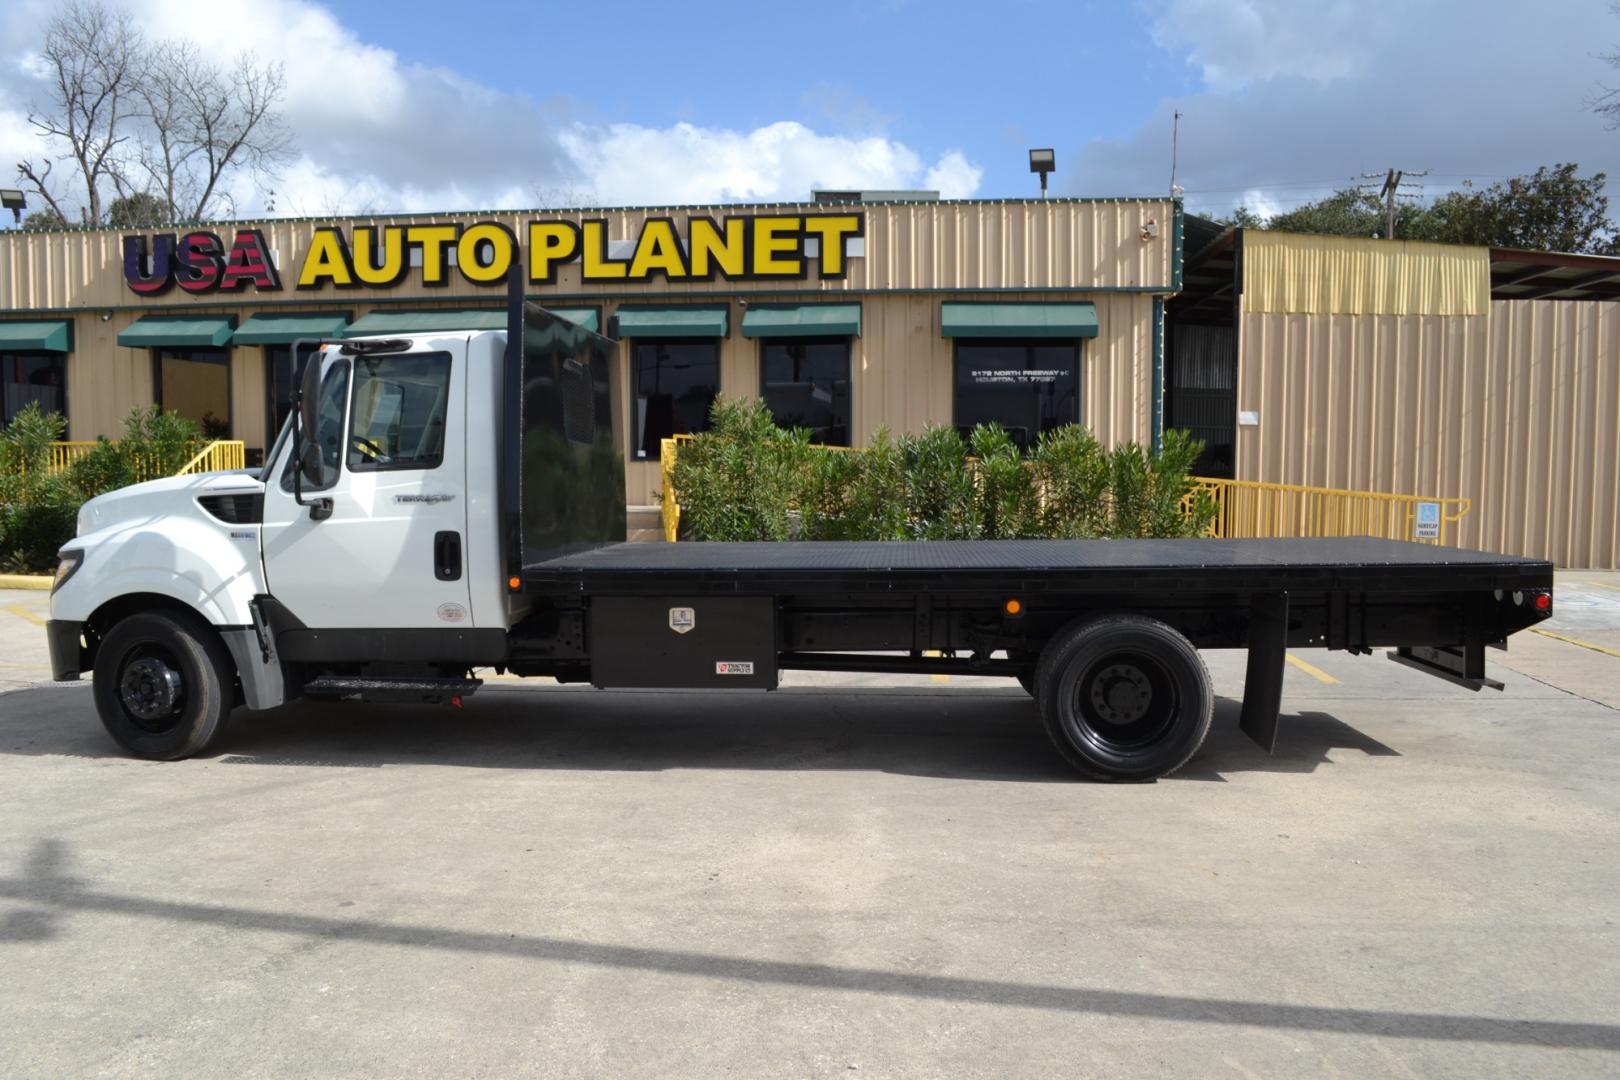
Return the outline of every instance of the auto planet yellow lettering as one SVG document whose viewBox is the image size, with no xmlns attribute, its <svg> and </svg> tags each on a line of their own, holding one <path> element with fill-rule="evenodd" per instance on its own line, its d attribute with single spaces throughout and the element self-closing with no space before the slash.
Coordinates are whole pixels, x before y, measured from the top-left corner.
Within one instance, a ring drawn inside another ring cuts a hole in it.
<svg viewBox="0 0 1620 1080">
<path fill-rule="evenodd" d="M 671 281 L 843 279 L 848 270 L 847 243 L 864 234 L 864 216 L 859 213 L 737 215 L 718 220 L 698 213 L 686 221 L 684 242 L 679 222 L 668 216 L 648 217 L 627 244 L 629 256 L 610 256 L 609 222 L 606 218 L 534 220 L 525 223 L 529 283 L 556 284 L 561 267 L 575 262 L 582 283 L 646 283 L 660 278 Z M 485 221 L 468 224 L 355 226 L 349 239 L 338 226 L 316 226 L 295 283 L 299 290 L 389 288 L 406 280 L 414 261 L 420 264 L 422 286 L 448 286 L 452 264 L 469 285 L 493 285 L 503 281 L 523 252 L 517 235 L 504 222 Z M 202 274 L 192 266 L 223 259 L 222 245 L 213 237 L 209 247 L 180 251 L 174 262 L 185 261 L 193 277 Z M 126 265 L 141 269 L 143 255 L 139 245 L 126 243 Z M 150 289 L 145 278 L 125 268 L 133 290 Z"/>
</svg>

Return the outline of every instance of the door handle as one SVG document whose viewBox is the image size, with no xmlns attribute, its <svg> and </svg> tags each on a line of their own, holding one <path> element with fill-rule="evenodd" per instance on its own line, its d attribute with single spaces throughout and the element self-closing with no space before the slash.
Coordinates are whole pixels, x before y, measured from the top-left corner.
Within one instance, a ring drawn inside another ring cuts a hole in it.
<svg viewBox="0 0 1620 1080">
<path fill-rule="evenodd" d="M 434 549 L 435 577 L 441 581 L 458 581 L 462 575 L 462 546 L 460 533 L 453 531 L 440 531 L 435 534 Z"/>
</svg>

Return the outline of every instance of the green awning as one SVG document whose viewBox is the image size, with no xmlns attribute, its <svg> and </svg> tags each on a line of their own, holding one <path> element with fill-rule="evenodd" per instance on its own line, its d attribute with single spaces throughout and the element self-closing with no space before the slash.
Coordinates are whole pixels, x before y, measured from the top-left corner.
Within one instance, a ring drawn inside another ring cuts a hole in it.
<svg viewBox="0 0 1620 1080">
<path fill-rule="evenodd" d="M 366 335 L 417 334 L 439 332 L 468 332 L 486 330 L 503 330 L 507 328 L 507 316 L 504 309 L 438 310 L 392 311 L 375 311 L 360 318 L 344 329 L 343 336 L 354 337 Z"/>
<path fill-rule="evenodd" d="M 598 311 L 594 308 L 557 308 L 547 307 L 544 309 L 559 317 L 574 323 L 594 333 L 600 333 L 600 323 Z"/>
<path fill-rule="evenodd" d="M 702 338 L 725 337 L 728 332 L 728 305 L 720 304 L 665 307 L 620 307 L 617 313 L 619 337 Z"/>
<path fill-rule="evenodd" d="M 1003 338 L 1086 338 L 1098 336 L 1099 326 L 1094 304 L 1088 302 L 1046 303 L 1037 302 L 1001 303 L 944 302 L 941 306 L 942 335 L 946 337 Z"/>
<path fill-rule="evenodd" d="M 69 352 L 72 348 L 72 323 L 67 320 L 49 320 L 45 321 L 0 322 L 0 351 L 32 351 Z"/>
<path fill-rule="evenodd" d="M 314 338 L 330 340 L 340 337 L 348 322 L 348 314 L 339 312 L 305 312 L 284 314 L 254 314 L 233 335 L 233 343 L 243 345 L 288 344 L 298 340 Z"/>
<path fill-rule="evenodd" d="M 746 309 L 742 323 L 742 334 L 748 338 L 773 337 L 849 336 L 860 334 L 861 308 L 858 303 L 840 304 L 823 303 L 819 304 L 755 304 Z"/>
<path fill-rule="evenodd" d="M 236 322 L 236 316 L 147 315 L 140 318 L 116 337 L 118 346 L 137 348 L 178 347 L 221 347 L 230 341 Z"/>
</svg>

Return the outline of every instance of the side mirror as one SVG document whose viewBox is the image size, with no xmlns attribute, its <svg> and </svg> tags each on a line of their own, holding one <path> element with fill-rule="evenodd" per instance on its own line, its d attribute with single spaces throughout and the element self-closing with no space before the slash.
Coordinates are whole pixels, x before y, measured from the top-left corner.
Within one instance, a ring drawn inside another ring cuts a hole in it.
<svg viewBox="0 0 1620 1080">
<path fill-rule="evenodd" d="M 320 351 L 315 351 L 306 361 L 298 393 L 295 451 L 298 470 L 305 482 L 318 486 L 324 485 L 323 464 L 319 446 L 313 441 L 318 428 L 318 405 L 321 376 Z"/>
</svg>

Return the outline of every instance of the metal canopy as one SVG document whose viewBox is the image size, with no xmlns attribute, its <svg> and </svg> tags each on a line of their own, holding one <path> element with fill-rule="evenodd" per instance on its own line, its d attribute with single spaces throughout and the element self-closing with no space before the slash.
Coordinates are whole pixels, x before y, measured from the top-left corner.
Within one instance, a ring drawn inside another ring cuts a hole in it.
<svg viewBox="0 0 1620 1080">
<path fill-rule="evenodd" d="M 332 339 L 340 337 L 349 320 L 346 312 L 304 312 L 287 314 L 254 314 L 232 336 L 233 343 L 244 345 L 288 344 L 301 339 Z"/>
<path fill-rule="evenodd" d="M 468 332 L 487 330 L 503 330 L 507 328 L 507 315 L 504 309 L 439 309 L 407 311 L 375 311 L 361 317 L 343 331 L 343 337 L 374 335 Z"/>
<path fill-rule="evenodd" d="M 742 336 L 750 338 L 771 337 L 856 336 L 860 335 L 861 309 L 858 303 L 844 304 L 787 304 L 753 305 L 745 311 L 742 323 Z"/>
<path fill-rule="evenodd" d="M 49 320 L 45 321 L 0 322 L 0 351 L 28 351 L 69 352 L 72 348 L 72 323 L 66 320 Z"/>
<path fill-rule="evenodd" d="M 235 316 L 146 315 L 118 334 L 117 343 L 121 347 L 140 348 L 177 347 L 220 347 L 230 342 L 236 322 Z"/>
<path fill-rule="evenodd" d="M 941 305 L 942 336 L 949 337 L 1025 338 L 1051 338 L 1066 339 L 1095 337 L 1100 330 L 1094 304 L 1087 302 L 1051 303 L 1028 302 L 1014 303 L 988 303 L 946 302 Z"/>
<path fill-rule="evenodd" d="M 723 305 L 695 305 L 675 307 L 620 307 L 616 315 L 619 337 L 708 338 L 727 336 L 729 307 Z"/>
</svg>

